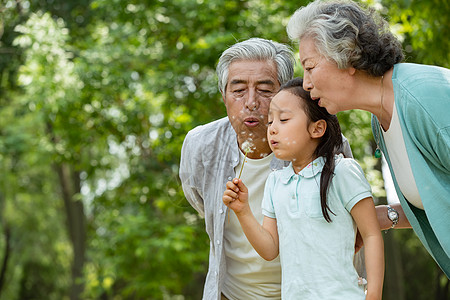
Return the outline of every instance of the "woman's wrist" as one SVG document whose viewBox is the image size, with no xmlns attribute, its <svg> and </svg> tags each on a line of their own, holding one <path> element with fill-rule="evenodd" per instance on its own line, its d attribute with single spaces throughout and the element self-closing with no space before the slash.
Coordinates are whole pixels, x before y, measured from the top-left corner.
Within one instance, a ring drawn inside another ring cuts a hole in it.
<svg viewBox="0 0 450 300">
<path fill-rule="evenodd" d="M 388 212 L 387 205 L 377 205 L 376 208 L 377 217 L 380 225 L 380 228 L 382 231 L 390 229 L 392 226 L 392 222 L 388 217 Z"/>
<path fill-rule="evenodd" d="M 388 230 L 394 227 L 397 228 L 412 228 L 404 213 L 400 203 L 395 203 L 389 205 L 395 212 L 398 216 L 397 220 L 394 223 L 388 216 L 388 205 L 377 205 L 376 210 L 377 216 L 381 230 Z M 394 216 L 390 217 L 394 219 Z"/>
</svg>

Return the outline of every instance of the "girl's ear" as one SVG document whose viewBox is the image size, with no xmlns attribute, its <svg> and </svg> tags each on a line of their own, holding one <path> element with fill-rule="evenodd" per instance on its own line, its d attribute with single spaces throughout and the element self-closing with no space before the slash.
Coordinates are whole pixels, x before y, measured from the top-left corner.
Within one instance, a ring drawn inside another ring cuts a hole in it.
<svg viewBox="0 0 450 300">
<path fill-rule="evenodd" d="M 348 74 L 350 75 L 354 75 L 356 73 L 356 69 L 352 67 L 349 67 L 348 70 Z"/>
<path fill-rule="evenodd" d="M 312 138 L 321 138 L 325 133 L 327 126 L 327 124 L 325 120 L 322 119 L 315 122 L 312 122 L 309 126 L 309 131 Z"/>
</svg>

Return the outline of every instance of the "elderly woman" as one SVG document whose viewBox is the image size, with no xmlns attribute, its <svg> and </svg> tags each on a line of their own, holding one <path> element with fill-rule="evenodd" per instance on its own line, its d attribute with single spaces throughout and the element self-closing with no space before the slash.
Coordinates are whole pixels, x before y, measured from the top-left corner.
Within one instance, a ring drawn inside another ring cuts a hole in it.
<svg viewBox="0 0 450 300">
<path fill-rule="evenodd" d="M 378 218 L 382 229 L 412 227 L 425 247 L 448 277 L 450 277 L 450 116 L 450 69 L 402 62 L 404 56 L 399 41 L 389 32 L 387 23 L 372 10 L 363 9 L 353 1 L 316 1 L 297 10 L 288 22 L 287 31 L 291 39 L 299 40 L 299 53 L 304 72 L 304 89 L 310 91 L 311 97 L 333 114 L 343 110 L 359 109 L 371 112 L 373 134 L 378 147 L 374 155 L 380 158 L 382 151 L 389 166 L 401 205 L 377 206 Z"/>
</svg>

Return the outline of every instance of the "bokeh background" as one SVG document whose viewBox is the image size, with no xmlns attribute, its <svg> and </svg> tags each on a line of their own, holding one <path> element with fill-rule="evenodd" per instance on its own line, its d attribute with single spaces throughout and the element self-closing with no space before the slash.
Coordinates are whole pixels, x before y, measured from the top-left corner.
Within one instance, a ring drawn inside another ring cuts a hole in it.
<svg viewBox="0 0 450 300">
<path fill-rule="evenodd" d="M 180 150 L 186 132 L 196 126 L 227 115 L 217 87 L 215 67 L 221 52 L 234 43 L 252 37 L 261 37 L 289 44 L 296 51 L 296 45 L 288 40 L 285 27 L 290 15 L 309 1 L 267 0 L 228 1 L 224 0 L 0 0 L 0 300 L 49 299 L 200 299 L 207 267 L 209 242 L 204 230 L 204 224 L 184 198 L 178 176 Z M 450 67 L 450 2 L 446 0 L 369 0 L 364 2 L 380 11 L 388 20 L 392 29 L 402 41 L 407 61 Z M 426 252 L 411 230 L 395 230 L 385 234 L 387 268 L 383 299 L 450 299 L 449 281 Z M 370 115 L 359 110 L 338 114 L 344 131 L 373 188 L 377 203 L 386 203 L 380 160 L 373 158 L 374 143 L 370 129 Z M 296 66 L 296 75 L 302 75 L 301 66 Z"/>
</svg>

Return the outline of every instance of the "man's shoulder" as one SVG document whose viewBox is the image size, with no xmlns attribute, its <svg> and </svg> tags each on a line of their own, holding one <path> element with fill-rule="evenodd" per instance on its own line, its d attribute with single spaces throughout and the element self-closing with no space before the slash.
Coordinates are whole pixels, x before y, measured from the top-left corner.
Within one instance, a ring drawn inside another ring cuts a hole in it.
<svg viewBox="0 0 450 300">
<path fill-rule="evenodd" d="M 198 147 L 210 144 L 216 144 L 218 140 L 227 140 L 227 141 L 231 138 L 236 136 L 235 132 L 230 123 L 228 117 L 225 117 L 206 124 L 197 126 L 188 132 L 185 139 L 185 144 L 189 144 L 194 147 Z"/>
<path fill-rule="evenodd" d="M 232 128 L 230 123 L 228 117 L 224 117 L 224 118 L 219 119 L 206 124 L 200 125 L 194 128 L 188 132 L 189 137 L 190 136 L 198 136 L 209 135 L 212 133 L 216 132 L 227 131 Z"/>
</svg>

